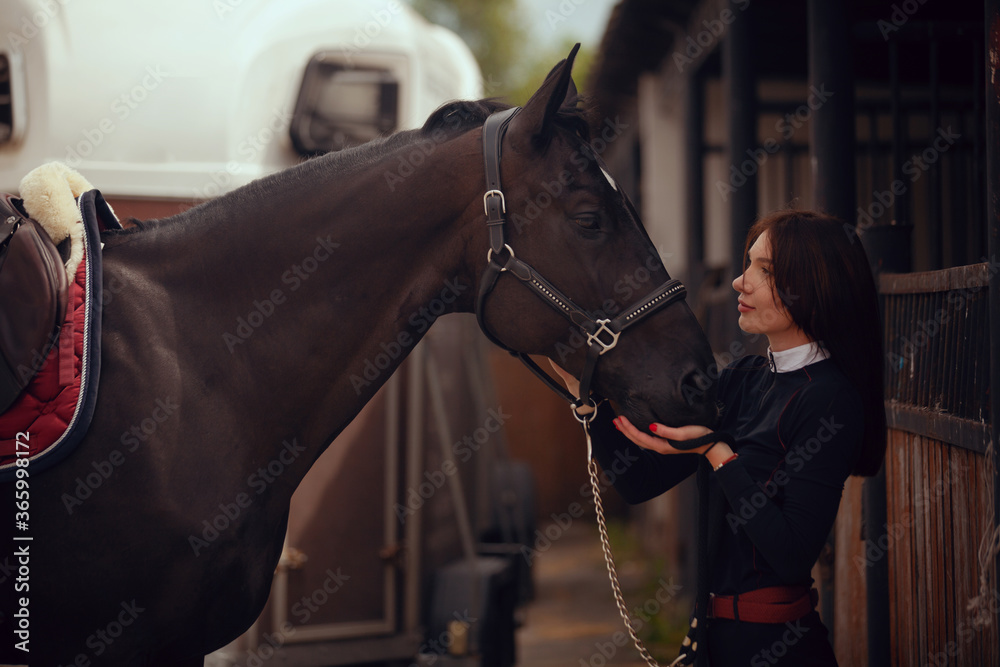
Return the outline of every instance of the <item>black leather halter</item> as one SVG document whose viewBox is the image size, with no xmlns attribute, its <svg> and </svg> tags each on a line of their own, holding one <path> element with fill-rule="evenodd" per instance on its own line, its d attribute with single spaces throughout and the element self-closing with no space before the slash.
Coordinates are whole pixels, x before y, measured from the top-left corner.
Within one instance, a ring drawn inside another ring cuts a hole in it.
<svg viewBox="0 0 1000 667">
<path fill-rule="evenodd" d="M 487 266 L 482 277 L 476 307 L 476 313 L 480 328 L 492 342 L 507 350 L 519 359 L 548 386 L 570 403 L 574 410 L 591 402 L 590 389 L 598 358 L 616 346 L 620 335 L 624 330 L 669 305 L 684 299 L 686 291 L 680 280 L 670 279 L 653 292 L 612 319 L 596 319 L 577 305 L 562 292 L 542 277 L 534 268 L 517 258 L 505 238 L 506 207 L 500 179 L 501 145 L 509 123 L 520 108 L 516 107 L 490 115 L 483 127 L 483 142 L 487 190 L 484 195 L 484 205 L 489 233 L 490 247 L 487 254 Z M 534 291 L 540 298 L 580 328 L 586 336 L 588 351 L 584 370 L 580 380 L 580 398 L 575 397 L 555 381 L 526 354 L 512 349 L 499 340 L 486 326 L 484 315 L 485 302 L 502 272 L 508 272 Z M 629 210 L 638 218 L 626 196 L 621 193 Z"/>
</svg>

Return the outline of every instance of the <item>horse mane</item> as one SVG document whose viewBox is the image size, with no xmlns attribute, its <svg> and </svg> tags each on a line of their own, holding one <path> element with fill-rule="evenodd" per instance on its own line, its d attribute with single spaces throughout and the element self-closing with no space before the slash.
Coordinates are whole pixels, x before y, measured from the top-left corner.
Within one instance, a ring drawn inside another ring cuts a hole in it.
<svg viewBox="0 0 1000 667">
<path fill-rule="evenodd" d="M 471 101 L 454 101 L 444 104 L 431 114 L 420 130 L 422 134 L 429 135 L 438 130 L 449 130 L 463 132 L 482 126 L 491 114 L 511 108 L 510 105 L 497 98 L 486 98 L 481 100 Z"/>
<path fill-rule="evenodd" d="M 382 160 L 400 148 L 420 138 L 430 137 L 444 130 L 448 139 L 482 126 L 490 115 L 511 107 L 499 98 L 485 98 L 480 100 L 449 102 L 436 109 L 419 129 L 399 131 L 344 150 L 322 154 L 303 160 L 300 164 L 264 177 L 171 217 L 159 219 L 141 220 L 130 218 L 123 220 L 124 229 L 105 232 L 107 236 L 132 234 L 154 229 L 169 221 L 184 219 L 214 210 L 218 206 L 230 207 L 233 201 L 249 201 L 273 191 L 287 187 L 301 177 L 303 170 L 323 170 L 332 181 Z M 555 117 L 555 126 L 574 135 L 586 142 L 590 141 L 590 124 L 587 110 L 577 104 L 560 108 Z"/>
</svg>

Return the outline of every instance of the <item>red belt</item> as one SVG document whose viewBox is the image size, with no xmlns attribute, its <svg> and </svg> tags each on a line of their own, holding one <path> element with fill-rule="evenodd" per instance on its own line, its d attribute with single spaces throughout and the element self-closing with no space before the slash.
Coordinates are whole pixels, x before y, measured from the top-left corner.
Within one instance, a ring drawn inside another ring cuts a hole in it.
<svg viewBox="0 0 1000 667">
<path fill-rule="evenodd" d="M 711 595 L 709 602 L 708 617 L 726 619 L 756 623 L 783 623 L 797 620 L 811 612 L 818 602 L 818 593 L 815 588 L 809 589 L 803 586 L 779 586 L 758 589 L 735 595 Z"/>
</svg>

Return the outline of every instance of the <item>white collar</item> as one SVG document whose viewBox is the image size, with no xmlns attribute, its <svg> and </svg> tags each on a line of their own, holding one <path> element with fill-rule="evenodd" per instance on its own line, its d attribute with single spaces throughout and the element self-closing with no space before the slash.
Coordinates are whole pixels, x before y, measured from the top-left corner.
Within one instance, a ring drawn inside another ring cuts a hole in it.
<svg viewBox="0 0 1000 667">
<path fill-rule="evenodd" d="M 811 342 L 782 351 L 774 352 L 768 347 L 767 353 L 770 367 L 773 372 L 784 373 L 794 371 L 830 357 L 829 352 L 815 341 Z"/>
</svg>

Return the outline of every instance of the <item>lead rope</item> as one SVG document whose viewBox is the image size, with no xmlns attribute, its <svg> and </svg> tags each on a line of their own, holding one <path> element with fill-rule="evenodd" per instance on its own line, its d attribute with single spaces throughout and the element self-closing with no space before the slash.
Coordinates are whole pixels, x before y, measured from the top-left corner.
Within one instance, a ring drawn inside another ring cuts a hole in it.
<svg viewBox="0 0 1000 667">
<path fill-rule="evenodd" d="M 600 538 L 604 557 L 616 605 L 623 622 L 639 654 L 649 667 L 660 667 L 639 638 L 633 626 L 622 594 L 608 534 L 598 478 L 598 465 L 592 454 L 592 440 L 589 426 L 596 413 L 596 409 L 591 414 L 581 416 L 574 409 L 573 413 L 582 426 L 586 437 L 589 475 Z M 680 662 L 687 657 L 688 653 L 681 653 L 668 667 L 674 667 L 685 663 Z M 697 651 L 697 642 L 691 649 Z"/>
</svg>

